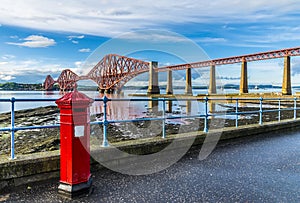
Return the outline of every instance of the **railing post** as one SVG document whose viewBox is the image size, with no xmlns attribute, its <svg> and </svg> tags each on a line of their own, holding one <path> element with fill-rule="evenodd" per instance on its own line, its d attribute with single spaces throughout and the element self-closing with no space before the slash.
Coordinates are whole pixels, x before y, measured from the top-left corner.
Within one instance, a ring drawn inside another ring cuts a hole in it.
<svg viewBox="0 0 300 203">
<path fill-rule="evenodd" d="M 15 99 L 13 96 L 11 99 L 11 159 L 14 159 L 15 158 L 15 154 L 14 152 L 15 148 L 14 145 L 15 139 L 14 135 L 15 131 Z"/>
<path fill-rule="evenodd" d="M 103 109 L 104 107 L 103 114 L 103 138 L 102 147 L 107 147 L 109 146 L 107 138 L 107 130 L 108 126 L 107 115 L 107 105 L 108 99 L 105 95 L 103 98 Z"/>
<path fill-rule="evenodd" d="M 281 101 L 279 97 L 278 102 L 278 122 L 280 122 L 281 118 Z"/>
<path fill-rule="evenodd" d="M 294 101 L 294 120 L 296 120 L 297 116 L 297 99 L 295 96 Z"/>
<path fill-rule="evenodd" d="M 207 133 L 208 133 L 208 97 L 205 97 L 205 113 L 204 128 L 204 132 Z"/>
<path fill-rule="evenodd" d="M 264 98 L 260 97 L 260 108 L 259 115 L 260 113 L 259 121 L 259 125 L 262 125 L 263 123 L 263 108 L 262 107 L 263 99 Z"/>
<path fill-rule="evenodd" d="M 238 112 L 239 103 L 238 102 L 238 97 L 236 100 L 236 120 L 235 125 L 236 123 L 236 129 L 238 126 L 238 121 L 239 117 Z"/>
<path fill-rule="evenodd" d="M 166 112 L 165 98 L 163 98 L 163 110 L 162 115 L 163 119 L 162 126 L 163 124 L 162 129 L 162 138 L 166 138 L 166 134 L 165 123 L 165 110 Z"/>
</svg>

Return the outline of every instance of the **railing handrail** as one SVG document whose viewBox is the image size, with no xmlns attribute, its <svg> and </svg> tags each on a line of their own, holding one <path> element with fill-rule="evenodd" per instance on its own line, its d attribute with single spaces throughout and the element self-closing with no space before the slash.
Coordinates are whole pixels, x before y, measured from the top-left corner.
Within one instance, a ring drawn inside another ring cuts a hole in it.
<svg viewBox="0 0 300 203">
<path fill-rule="evenodd" d="M 17 98 L 11 97 L 13 98 L 7 99 L 0 98 L 0 102 L 9 102 L 13 101 L 18 102 L 39 102 L 37 101 L 43 102 L 52 101 L 56 101 L 58 98 L 57 99 L 53 98 Z"/>
<path fill-rule="evenodd" d="M 205 101 L 205 98 L 180 98 L 174 97 L 176 98 L 107 98 L 107 101 Z M 28 98 L 15 98 L 13 97 L 9 99 L 5 98 L 0 98 L 0 102 L 10 102 L 13 100 L 16 102 L 39 102 L 55 101 L 60 98 L 34 98 L 36 99 Z M 260 98 L 237 98 L 225 97 L 224 95 L 224 98 L 206 98 L 210 101 L 233 101 L 237 100 L 242 101 L 251 101 L 251 100 L 255 101 L 259 101 Z M 291 98 L 283 98 L 277 97 L 279 98 L 261 98 L 265 101 L 279 101 L 277 100 L 286 101 L 292 101 L 296 99 L 297 99 L 297 97 Z M 103 98 L 95 98 L 94 101 L 103 101 Z"/>
<path fill-rule="evenodd" d="M 236 127 L 238 127 L 238 121 L 240 115 L 254 114 L 259 113 L 259 124 L 262 125 L 263 123 L 262 115 L 266 112 L 278 112 L 278 120 L 280 123 L 281 112 L 283 111 L 294 110 L 294 119 L 298 118 L 297 117 L 297 112 L 300 108 L 297 108 L 297 101 L 299 101 L 296 97 L 290 98 L 251 98 L 235 98 L 231 97 L 229 98 L 224 96 L 224 98 L 210 98 L 206 97 L 202 98 L 109 98 L 105 96 L 102 98 L 97 98 L 93 100 L 103 102 L 104 108 L 103 117 L 103 121 L 94 121 L 90 122 L 91 125 L 98 124 L 102 124 L 104 129 L 103 136 L 103 142 L 102 146 L 108 146 L 107 133 L 107 126 L 112 123 L 138 122 L 143 121 L 151 121 L 155 120 L 163 122 L 163 127 L 162 138 L 166 137 L 165 123 L 166 119 L 191 118 L 204 118 L 204 132 L 208 134 L 208 118 L 211 117 L 217 116 L 236 115 Z M 152 101 L 163 102 L 162 116 L 156 117 L 139 118 L 123 120 L 108 120 L 106 110 L 107 106 L 107 102 L 113 102 L 116 101 Z M 55 101 L 59 98 L 17 98 L 11 97 L 13 98 L 0 98 L 0 102 L 11 102 L 11 123 L 10 127 L 0 127 L 0 132 L 9 131 L 11 132 L 11 159 L 14 159 L 14 132 L 22 130 L 42 129 L 49 128 L 59 128 L 60 124 L 45 125 L 39 126 L 15 126 L 15 102 L 44 102 Z M 203 102 L 205 106 L 204 114 L 187 115 L 171 116 L 166 116 L 165 112 L 166 112 L 165 102 L 169 101 L 192 101 Z M 209 113 L 208 108 L 208 101 L 227 101 L 236 102 L 235 110 L 234 112 L 226 113 Z M 239 105 L 239 101 L 257 101 L 259 104 L 259 110 L 253 111 L 246 111 L 244 112 L 238 111 Z M 263 109 L 263 101 L 271 101 L 278 102 L 278 109 Z M 293 107 L 281 108 L 282 102 L 287 101 L 293 102 Z"/>
</svg>

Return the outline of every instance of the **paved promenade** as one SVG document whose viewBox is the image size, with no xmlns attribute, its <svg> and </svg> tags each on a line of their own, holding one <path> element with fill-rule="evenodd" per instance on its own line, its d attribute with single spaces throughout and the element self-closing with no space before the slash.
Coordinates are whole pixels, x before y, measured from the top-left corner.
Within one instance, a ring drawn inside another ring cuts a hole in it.
<svg viewBox="0 0 300 203">
<path fill-rule="evenodd" d="M 168 202 L 277 202 L 300 202 L 300 132 L 297 133 L 288 133 L 277 135 L 272 134 L 261 136 L 231 140 L 221 143 L 209 157 L 203 161 L 198 160 L 198 149 L 191 150 L 186 156 L 173 166 L 165 170 L 155 174 L 142 176 L 134 176 L 124 175 L 106 170 L 100 170 L 93 173 L 94 185 L 94 193 L 74 200 L 72 202 Z M 39 185 L 30 185 L 23 188 L 19 188 L 13 191 L 0 194 L 0 200 L 6 202 L 63 202 L 67 201 L 57 195 L 57 189 L 58 183 L 56 179 Z"/>
</svg>

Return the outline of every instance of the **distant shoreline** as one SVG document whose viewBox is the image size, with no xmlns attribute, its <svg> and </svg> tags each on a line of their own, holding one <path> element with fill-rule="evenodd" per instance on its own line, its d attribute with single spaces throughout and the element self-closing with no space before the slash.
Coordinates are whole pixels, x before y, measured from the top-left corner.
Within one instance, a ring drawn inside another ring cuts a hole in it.
<svg viewBox="0 0 300 203">
<path fill-rule="evenodd" d="M 44 90 L 43 87 L 44 86 L 40 83 L 38 84 L 27 84 L 12 82 L 9 82 L 5 83 L 0 83 L 0 90 L 3 91 L 40 91 Z"/>
<path fill-rule="evenodd" d="M 55 86 L 52 90 L 46 90 L 44 89 L 42 84 L 40 83 L 32 84 L 28 84 L 12 82 L 9 82 L 5 83 L 0 83 L 0 91 L 59 91 L 59 87 Z M 283 88 L 279 85 L 274 85 L 270 84 L 264 85 L 257 85 L 249 84 L 248 87 L 250 89 L 269 89 L 276 88 L 276 89 Z M 123 90 L 144 90 L 148 89 L 148 86 L 125 86 L 124 85 Z M 78 90 L 85 91 L 97 91 L 97 86 L 80 86 L 79 85 Z M 224 84 L 226 85 L 219 86 L 216 88 L 221 89 L 239 89 L 239 85 L 231 84 Z M 208 89 L 208 86 L 197 86 L 195 85 L 191 88 L 196 89 Z M 182 86 L 173 86 L 173 89 L 183 89 L 186 87 Z M 166 89 L 166 85 L 162 85 L 161 84 L 160 89 Z M 292 88 L 296 89 L 299 88 L 300 90 L 300 86 L 293 86 Z"/>
</svg>

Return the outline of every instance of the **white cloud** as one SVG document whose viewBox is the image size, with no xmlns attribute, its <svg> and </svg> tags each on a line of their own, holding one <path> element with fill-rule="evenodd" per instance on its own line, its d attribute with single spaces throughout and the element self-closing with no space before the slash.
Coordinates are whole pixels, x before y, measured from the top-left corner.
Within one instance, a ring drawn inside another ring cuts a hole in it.
<svg viewBox="0 0 300 203">
<path fill-rule="evenodd" d="M 5 61 L 4 62 L 0 62 L 0 66 L 3 65 L 5 65 L 9 63 Z"/>
<path fill-rule="evenodd" d="M 14 35 L 9 37 L 12 39 L 16 39 L 20 38 L 16 35 Z"/>
<path fill-rule="evenodd" d="M 82 35 L 78 35 L 80 36 L 68 36 L 69 41 L 70 40 L 77 39 L 82 39 L 86 36 Z"/>
<path fill-rule="evenodd" d="M 25 60 L 21 61 L 13 60 L 9 60 L 4 62 L 0 62 L 0 72 L 2 76 L 2 77 L 9 78 L 9 76 L 12 78 L 16 78 L 16 77 L 28 74 L 39 75 L 45 75 L 49 74 L 54 73 L 56 74 L 61 72 L 65 67 L 59 64 L 54 64 L 48 63 L 47 65 L 44 61 L 36 60 Z"/>
<path fill-rule="evenodd" d="M 130 40 L 141 41 L 139 40 L 146 42 L 146 41 L 159 42 L 187 42 L 191 41 L 187 38 L 185 38 L 185 37 L 171 32 L 160 30 L 144 30 L 146 31 L 130 32 L 129 32 L 123 35 L 118 36 L 119 39 L 123 39 Z"/>
<path fill-rule="evenodd" d="M 280 32 L 282 31 L 276 32 L 277 33 L 272 32 L 269 34 L 264 35 L 260 36 L 255 36 L 245 40 L 246 42 L 259 43 L 269 43 L 269 44 L 273 43 L 291 41 L 298 41 L 300 40 L 299 31 L 296 31 L 290 30 L 287 32 Z"/>
<path fill-rule="evenodd" d="M 74 64 L 75 67 L 70 69 L 72 70 L 72 71 L 78 75 L 83 76 L 81 75 L 86 75 L 92 68 L 94 66 L 87 65 L 86 62 L 82 61 L 76 61 Z"/>
<path fill-rule="evenodd" d="M 82 39 L 86 36 L 82 35 L 78 35 L 78 36 L 73 35 L 71 36 L 66 37 L 74 44 L 79 44 L 79 43 L 78 39 Z M 75 39 L 77 40 L 74 40 Z"/>
<path fill-rule="evenodd" d="M 103 1 L 96 0 L 86 1 L 83 0 L 58 2 L 59 1 L 44 1 L 32 0 L 28 3 L 21 0 L 15 0 L 12 4 L 10 0 L 2 0 L 0 7 L 0 23 L 18 26 L 26 26 L 32 28 L 46 30 L 91 34 L 103 36 L 113 37 L 122 33 L 137 29 L 152 28 L 159 28 L 163 27 L 167 24 L 202 23 L 210 24 L 216 22 L 230 23 L 265 22 L 278 22 L 278 19 L 290 22 L 288 15 L 292 13 L 298 13 L 300 6 L 298 0 L 291 0 L 287 3 L 281 0 L 265 1 L 249 1 L 245 6 L 245 1 L 241 0 L 229 1 L 231 0 L 206 1 L 186 0 L 178 1 L 168 0 L 156 2 L 154 4 L 152 0 L 136 1 L 127 1 L 125 5 L 123 0 Z M 75 39 L 76 35 L 70 37 Z M 85 35 L 79 35 L 77 38 Z"/>
<path fill-rule="evenodd" d="M 0 80 L 9 81 L 13 79 L 14 79 L 16 78 L 10 75 L 4 75 L 0 74 Z"/>
<path fill-rule="evenodd" d="M 92 51 L 88 48 L 82 48 L 84 49 L 80 49 L 77 51 L 84 53 L 88 53 Z"/>
<path fill-rule="evenodd" d="M 11 80 L 18 81 L 22 80 L 22 82 L 26 81 L 37 82 L 43 82 L 45 78 L 48 74 L 52 75 L 55 80 L 58 77 L 64 69 L 70 69 L 78 75 L 85 75 L 84 71 L 89 71 L 91 68 L 91 66 L 86 67 L 83 61 L 78 61 L 73 64 L 69 62 L 62 62 L 65 64 L 56 63 L 52 61 L 57 59 L 46 58 L 48 59 L 34 59 L 18 60 L 12 55 L 4 55 L 0 57 L 0 80 L 7 81 Z"/>
<path fill-rule="evenodd" d="M 80 68 L 82 66 L 83 62 L 81 61 L 77 61 L 73 64 L 78 68 Z"/>
<path fill-rule="evenodd" d="M 54 39 L 50 39 L 46 37 L 38 35 L 31 35 L 23 39 L 25 41 L 20 43 L 11 42 L 7 42 L 7 44 L 21 46 L 33 48 L 38 48 L 52 46 L 56 44 L 56 43 Z"/>
<path fill-rule="evenodd" d="M 229 45 L 233 47 L 237 47 L 252 48 L 269 48 L 269 49 L 273 47 L 273 45 L 271 44 L 269 44 L 266 42 L 264 42 L 268 44 L 262 44 L 261 44 L 257 42 L 247 43 L 231 42 L 227 45 Z"/>
</svg>

